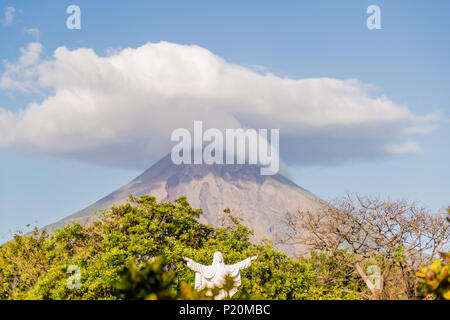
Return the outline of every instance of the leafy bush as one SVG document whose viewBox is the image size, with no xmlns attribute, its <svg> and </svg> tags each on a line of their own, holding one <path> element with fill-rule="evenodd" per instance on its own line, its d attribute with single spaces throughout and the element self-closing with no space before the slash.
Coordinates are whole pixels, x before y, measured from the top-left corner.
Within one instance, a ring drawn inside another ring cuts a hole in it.
<svg viewBox="0 0 450 320">
<path fill-rule="evenodd" d="M 203 211 L 193 209 L 183 196 L 173 203 L 156 201 L 155 197 L 143 196 L 139 198 L 130 197 L 130 203 L 112 208 L 104 212 L 99 220 L 85 227 L 78 224 L 69 225 L 50 236 L 36 231 L 32 235 L 16 237 L 0 249 L 0 298 L 5 299 L 157 299 L 202 299 L 189 285 L 194 283 L 194 273 L 188 269 L 182 257 L 187 256 L 203 264 L 211 264 L 213 252 L 221 250 L 228 265 L 258 254 L 259 259 L 253 262 L 251 267 L 242 271 L 242 285 L 232 299 L 248 299 L 255 296 L 264 299 L 317 299 L 323 297 L 330 299 L 353 298 L 351 294 L 334 289 L 326 289 L 327 284 L 318 281 L 316 266 L 308 260 L 297 261 L 273 249 L 269 242 L 262 245 L 253 245 L 248 239 L 253 232 L 231 216 L 229 227 L 217 228 L 201 224 L 197 220 Z M 80 286 L 69 286 L 74 276 L 79 276 Z M 77 270 L 76 275 L 68 273 L 71 269 Z M 164 257 L 164 263 L 158 261 L 157 257 Z M 358 287 L 349 286 L 350 291 Z"/>
<path fill-rule="evenodd" d="M 423 297 L 431 299 L 441 299 L 450 300 L 450 265 L 448 264 L 450 261 L 450 253 L 444 254 L 444 252 L 441 256 L 443 260 L 439 259 L 435 260 L 430 266 L 424 266 L 415 274 L 422 280 L 419 284 L 419 292 Z"/>
<path fill-rule="evenodd" d="M 450 300 L 450 253 L 440 253 L 441 259 L 437 259 L 429 266 L 425 266 L 421 268 L 416 274 L 421 280 L 419 284 L 419 294 L 423 297 L 430 299 L 441 299 Z M 448 218 L 447 216 L 447 221 L 450 222 L 450 206 L 447 210 Z"/>
</svg>

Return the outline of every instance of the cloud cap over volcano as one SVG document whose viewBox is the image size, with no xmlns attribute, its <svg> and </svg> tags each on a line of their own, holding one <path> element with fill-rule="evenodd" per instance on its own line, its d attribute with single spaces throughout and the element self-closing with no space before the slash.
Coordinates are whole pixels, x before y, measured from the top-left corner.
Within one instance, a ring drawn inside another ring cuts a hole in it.
<svg viewBox="0 0 450 320">
<path fill-rule="evenodd" d="M 289 164 L 299 165 L 336 163 L 350 159 L 371 159 L 393 154 L 421 151 L 419 146 L 411 139 L 413 134 L 429 132 L 435 128 L 438 118 L 437 114 L 415 115 L 406 107 L 396 103 L 384 96 L 372 96 L 371 86 L 354 79 L 342 80 L 327 78 L 296 79 L 279 77 L 270 73 L 261 73 L 230 63 L 199 46 L 161 42 L 115 51 L 107 56 L 99 56 L 91 49 L 84 48 L 72 50 L 62 47 L 56 49 L 51 59 L 42 61 L 40 45 L 32 44 L 21 50 L 23 56 L 15 63 L 7 62 L 0 83 L 0 89 L 27 92 L 40 92 L 46 96 L 41 102 L 33 102 L 17 113 L 0 107 L 0 145 L 104 165 L 135 168 L 144 168 L 168 152 L 174 144 L 170 142 L 171 132 L 178 127 L 192 130 L 194 120 L 202 120 L 206 128 L 280 128 L 280 157 Z"/>
</svg>

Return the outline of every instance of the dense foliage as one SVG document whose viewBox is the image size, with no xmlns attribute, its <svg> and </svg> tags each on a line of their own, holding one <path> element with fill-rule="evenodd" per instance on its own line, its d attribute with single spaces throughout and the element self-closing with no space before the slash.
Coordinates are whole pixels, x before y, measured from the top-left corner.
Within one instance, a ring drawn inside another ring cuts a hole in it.
<svg viewBox="0 0 450 320">
<path fill-rule="evenodd" d="M 158 288 L 157 298 L 178 298 L 180 290 L 185 289 L 185 299 L 190 295 L 185 283 L 193 285 L 194 275 L 181 258 L 186 256 L 205 264 L 211 264 L 213 252 L 220 249 L 228 265 L 257 254 L 259 259 L 253 262 L 251 267 L 242 271 L 242 284 L 238 292 L 233 298 L 247 298 L 254 296 L 265 299 L 312 299 L 325 298 L 332 299 L 355 298 L 353 291 L 358 289 L 358 284 L 350 283 L 345 291 L 340 290 L 348 284 L 328 284 L 320 282 L 317 276 L 318 261 L 296 261 L 273 249 L 270 243 L 263 245 L 252 245 L 249 239 L 252 232 L 230 215 L 230 225 L 221 229 L 201 224 L 197 220 L 203 211 L 193 209 L 183 197 L 174 202 L 159 202 L 150 196 L 144 196 L 138 199 L 131 197 L 130 203 L 105 211 L 99 220 L 88 226 L 77 224 L 67 226 L 50 236 L 36 231 L 32 235 L 24 236 L 18 235 L 0 249 L 0 299 L 118 299 L 130 296 L 130 290 L 135 290 L 138 297 L 147 297 L 151 290 L 138 282 L 153 280 Z M 155 257 L 164 257 L 164 269 L 168 274 L 160 275 L 150 268 L 155 268 L 154 261 Z M 131 288 L 119 290 L 124 277 L 128 277 L 128 283 L 134 283 Z"/>
<path fill-rule="evenodd" d="M 242 270 L 242 284 L 232 299 L 356 299 L 367 298 L 367 285 L 352 266 L 352 261 L 361 257 L 342 249 L 333 253 L 313 252 L 309 256 L 293 259 L 274 249 L 268 240 L 262 245 L 253 245 L 249 240 L 252 233 L 226 210 L 227 223 L 221 228 L 214 228 L 197 222 L 202 210 L 194 210 L 183 196 L 174 202 L 158 202 L 152 196 L 130 197 L 130 203 L 105 210 L 98 221 L 86 226 L 78 224 L 69 225 L 51 235 L 36 230 L 30 235 L 17 235 L 0 248 L 0 299 L 207 299 L 204 292 L 193 291 L 194 273 L 188 269 L 182 257 L 186 256 L 204 264 L 211 264 L 214 252 L 218 250 L 223 253 L 227 265 L 255 255 L 260 256 L 249 268 Z M 441 280 L 438 287 L 429 289 L 440 293 L 434 297 L 442 298 L 448 296 L 448 268 L 440 265 L 435 277 L 447 277 L 447 282 Z M 360 261 L 363 268 L 378 261 L 383 256 L 373 256 Z M 232 288 L 233 282 L 227 282 L 226 286 Z M 391 288 L 399 287 L 396 283 L 392 283 Z M 432 271 L 438 266 L 433 263 Z M 393 294 L 397 299 L 402 296 Z M 432 275 L 427 271 L 426 276 Z"/>
<path fill-rule="evenodd" d="M 421 280 L 419 284 L 419 293 L 424 297 L 430 299 L 441 299 L 450 300 L 450 253 L 442 253 L 442 260 L 440 259 L 435 260 L 430 266 L 425 266 L 420 269 L 416 274 Z"/>
<path fill-rule="evenodd" d="M 440 259 L 436 259 L 430 266 L 424 266 L 415 274 L 420 278 L 419 287 L 419 294 L 427 299 L 441 299 L 450 300 L 450 253 L 446 253 L 440 252 Z M 447 220 L 450 224 L 450 206 L 447 210 L 448 215 Z"/>
<path fill-rule="evenodd" d="M 431 264 L 438 254 L 449 249 L 450 231 L 447 221 L 442 214 L 435 214 L 425 207 L 404 200 L 394 201 L 362 196 L 355 194 L 350 194 L 315 210 L 303 210 L 287 214 L 285 219 L 288 229 L 287 238 L 293 242 L 307 247 L 311 251 L 326 253 L 328 257 L 338 261 L 333 268 L 337 271 L 326 277 L 329 282 L 334 282 L 346 275 L 350 277 L 356 274 L 366 283 L 366 289 L 356 291 L 365 299 L 417 299 L 419 294 L 416 272 L 422 266 Z M 320 275 L 326 275 L 331 269 L 326 267 Z M 442 276 L 445 277 L 445 268 Z"/>
</svg>

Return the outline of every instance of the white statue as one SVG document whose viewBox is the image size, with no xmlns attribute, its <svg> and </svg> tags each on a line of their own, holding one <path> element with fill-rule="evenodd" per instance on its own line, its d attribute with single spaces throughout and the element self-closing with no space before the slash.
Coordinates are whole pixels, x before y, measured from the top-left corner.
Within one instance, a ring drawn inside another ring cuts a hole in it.
<svg viewBox="0 0 450 320">
<path fill-rule="evenodd" d="M 188 267 L 195 272 L 195 290 L 202 290 L 206 288 L 211 289 L 215 287 L 222 288 L 225 282 L 225 278 L 228 274 L 233 278 L 235 286 L 229 293 L 223 290 L 214 298 L 218 300 L 222 299 L 228 296 L 231 297 L 237 292 L 237 288 L 241 283 L 240 271 L 250 266 L 252 261 L 257 259 L 257 255 L 231 265 L 225 265 L 223 259 L 222 253 L 218 251 L 214 253 L 212 265 L 202 265 L 189 258 L 184 257 Z M 211 290 L 207 291 L 207 295 L 212 295 Z"/>
</svg>

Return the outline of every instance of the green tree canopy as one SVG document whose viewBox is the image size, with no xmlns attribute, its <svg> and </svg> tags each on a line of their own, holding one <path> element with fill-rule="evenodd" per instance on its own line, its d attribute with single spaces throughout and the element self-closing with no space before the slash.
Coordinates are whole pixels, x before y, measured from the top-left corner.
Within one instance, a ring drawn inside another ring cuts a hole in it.
<svg viewBox="0 0 450 320">
<path fill-rule="evenodd" d="M 102 213 L 99 220 L 90 225 L 84 226 L 77 224 L 69 225 L 51 235 L 36 231 L 31 235 L 24 236 L 18 235 L 0 249 L 0 299 L 118 299 L 130 294 L 127 288 L 117 289 L 125 273 L 133 285 L 132 289 L 142 295 L 149 292 L 148 286 L 137 283 L 140 274 L 149 275 L 164 293 L 158 294 L 158 298 L 174 298 L 187 284 L 194 284 L 194 274 L 187 267 L 182 257 L 186 256 L 204 264 L 211 264 L 214 251 L 220 250 L 224 255 L 225 263 L 231 264 L 257 254 L 259 259 L 253 262 L 251 267 L 242 271 L 242 285 L 233 299 L 255 296 L 265 299 L 281 299 L 356 298 L 353 292 L 361 284 L 349 283 L 345 291 L 341 286 L 322 284 L 317 277 L 317 261 L 295 260 L 278 251 L 274 250 L 269 242 L 262 245 L 253 245 L 249 240 L 252 232 L 231 215 L 228 227 L 216 228 L 199 223 L 197 219 L 203 211 L 193 209 L 183 196 L 174 202 L 157 202 L 155 198 L 147 195 L 139 198 L 130 197 L 130 203 L 109 209 Z M 168 275 L 159 277 L 148 265 L 158 257 L 164 257 L 164 270 Z M 80 286 L 73 285 L 78 275 Z"/>
</svg>

